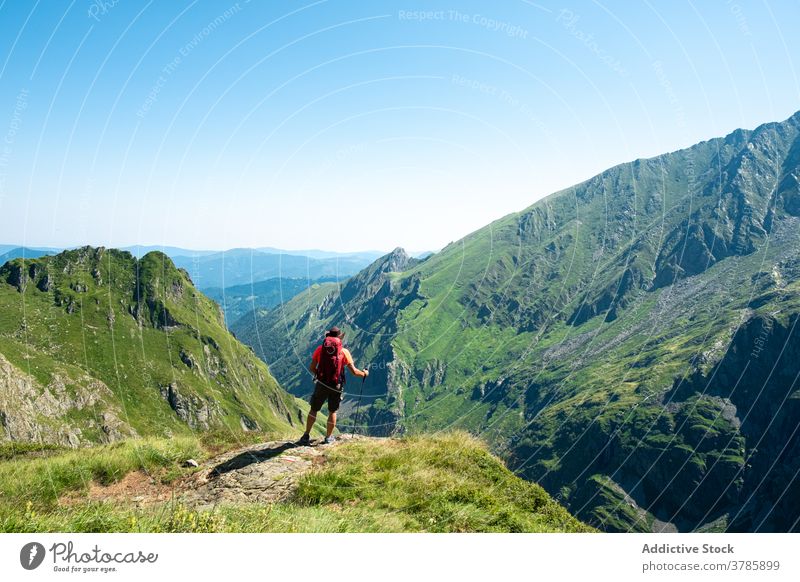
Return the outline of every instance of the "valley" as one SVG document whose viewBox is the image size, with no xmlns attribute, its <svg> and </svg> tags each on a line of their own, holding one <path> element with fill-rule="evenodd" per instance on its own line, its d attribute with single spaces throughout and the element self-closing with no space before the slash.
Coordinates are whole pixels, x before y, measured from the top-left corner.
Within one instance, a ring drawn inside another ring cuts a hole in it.
<svg viewBox="0 0 800 582">
<path fill-rule="evenodd" d="M 302 397 L 311 391 L 304 371 L 311 350 L 331 325 L 343 326 L 356 361 L 370 364 L 372 373 L 364 388 L 363 426 L 373 435 L 413 434 L 456 427 L 482 436 L 520 474 L 539 483 L 580 518 L 606 531 L 796 531 L 800 522 L 797 475 L 798 329 L 800 274 L 800 115 L 700 143 L 687 149 L 617 166 L 470 234 L 422 261 L 398 248 L 348 280 L 307 290 L 255 320 L 241 320 L 232 330 L 268 364 L 282 386 Z M 354 398 L 344 400 L 345 415 L 353 412 Z"/>
</svg>

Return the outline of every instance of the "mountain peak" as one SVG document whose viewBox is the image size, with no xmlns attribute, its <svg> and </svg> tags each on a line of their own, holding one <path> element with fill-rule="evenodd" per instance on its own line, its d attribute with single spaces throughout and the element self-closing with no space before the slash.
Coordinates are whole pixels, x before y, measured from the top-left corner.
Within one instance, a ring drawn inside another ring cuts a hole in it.
<svg viewBox="0 0 800 582">
<path fill-rule="evenodd" d="M 402 271 L 408 268 L 412 261 L 411 257 L 408 254 L 402 247 L 397 247 L 386 255 L 376 260 L 375 264 L 380 272 L 393 272 Z"/>
<path fill-rule="evenodd" d="M 348 280 L 341 291 L 341 298 L 343 302 L 349 301 L 359 295 L 365 299 L 375 294 L 387 281 L 386 274 L 394 272 L 403 272 L 419 262 L 415 259 L 411 258 L 403 248 L 397 247 L 389 253 L 377 259 L 370 265 Z"/>
</svg>

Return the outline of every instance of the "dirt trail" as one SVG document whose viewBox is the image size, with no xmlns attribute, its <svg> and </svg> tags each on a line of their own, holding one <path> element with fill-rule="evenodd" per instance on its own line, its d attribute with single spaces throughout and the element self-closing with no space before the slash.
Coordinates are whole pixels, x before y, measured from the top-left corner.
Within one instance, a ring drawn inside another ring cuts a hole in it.
<svg viewBox="0 0 800 582">
<path fill-rule="evenodd" d="M 357 435 L 340 435 L 333 444 L 323 445 L 321 439 L 315 439 L 310 445 L 300 446 L 292 441 L 270 441 L 225 452 L 202 463 L 195 472 L 170 485 L 160 484 L 148 476 L 140 472 L 131 473 L 118 482 L 108 486 L 92 485 L 88 493 L 89 499 L 97 501 L 114 501 L 145 505 L 172 500 L 200 510 L 209 509 L 220 503 L 274 503 L 287 498 L 296 488 L 299 478 L 313 468 L 324 464 L 328 452 L 344 443 L 373 438 Z M 79 500 L 72 497 L 63 499 L 62 503 L 71 503 Z"/>
</svg>

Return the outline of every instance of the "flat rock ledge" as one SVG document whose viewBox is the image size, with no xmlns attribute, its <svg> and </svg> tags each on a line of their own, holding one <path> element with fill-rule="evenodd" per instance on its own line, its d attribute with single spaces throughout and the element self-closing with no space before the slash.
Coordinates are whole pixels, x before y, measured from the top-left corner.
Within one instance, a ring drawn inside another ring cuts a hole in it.
<svg viewBox="0 0 800 582">
<path fill-rule="evenodd" d="M 367 440 L 372 438 L 358 435 L 340 435 L 333 444 L 326 445 L 318 438 L 309 445 L 299 446 L 293 441 L 272 441 L 224 453 L 201 464 L 200 469 L 178 485 L 175 495 L 177 500 L 198 510 L 208 510 L 219 504 L 238 503 L 257 503 L 270 504 L 284 500 L 293 493 L 301 476 L 314 468 L 324 464 L 327 453 L 341 444 L 358 440 Z"/>
</svg>

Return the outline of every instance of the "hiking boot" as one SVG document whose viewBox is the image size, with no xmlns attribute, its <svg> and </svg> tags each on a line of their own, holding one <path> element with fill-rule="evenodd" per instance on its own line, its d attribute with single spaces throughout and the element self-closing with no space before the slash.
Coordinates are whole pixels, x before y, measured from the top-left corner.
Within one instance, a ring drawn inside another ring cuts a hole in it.
<svg viewBox="0 0 800 582">
<path fill-rule="evenodd" d="M 326 437 L 323 442 L 325 444 L 332 444 L 336 440 L 334 436 L 332 435 Z"/>
<path fill-rule="evenodd" d="M 304 433 L 297 442 L 297 444 L 302 445 L 307 445 L 311 443 L 310 435 L 306 433 Z"/>
</svg>

